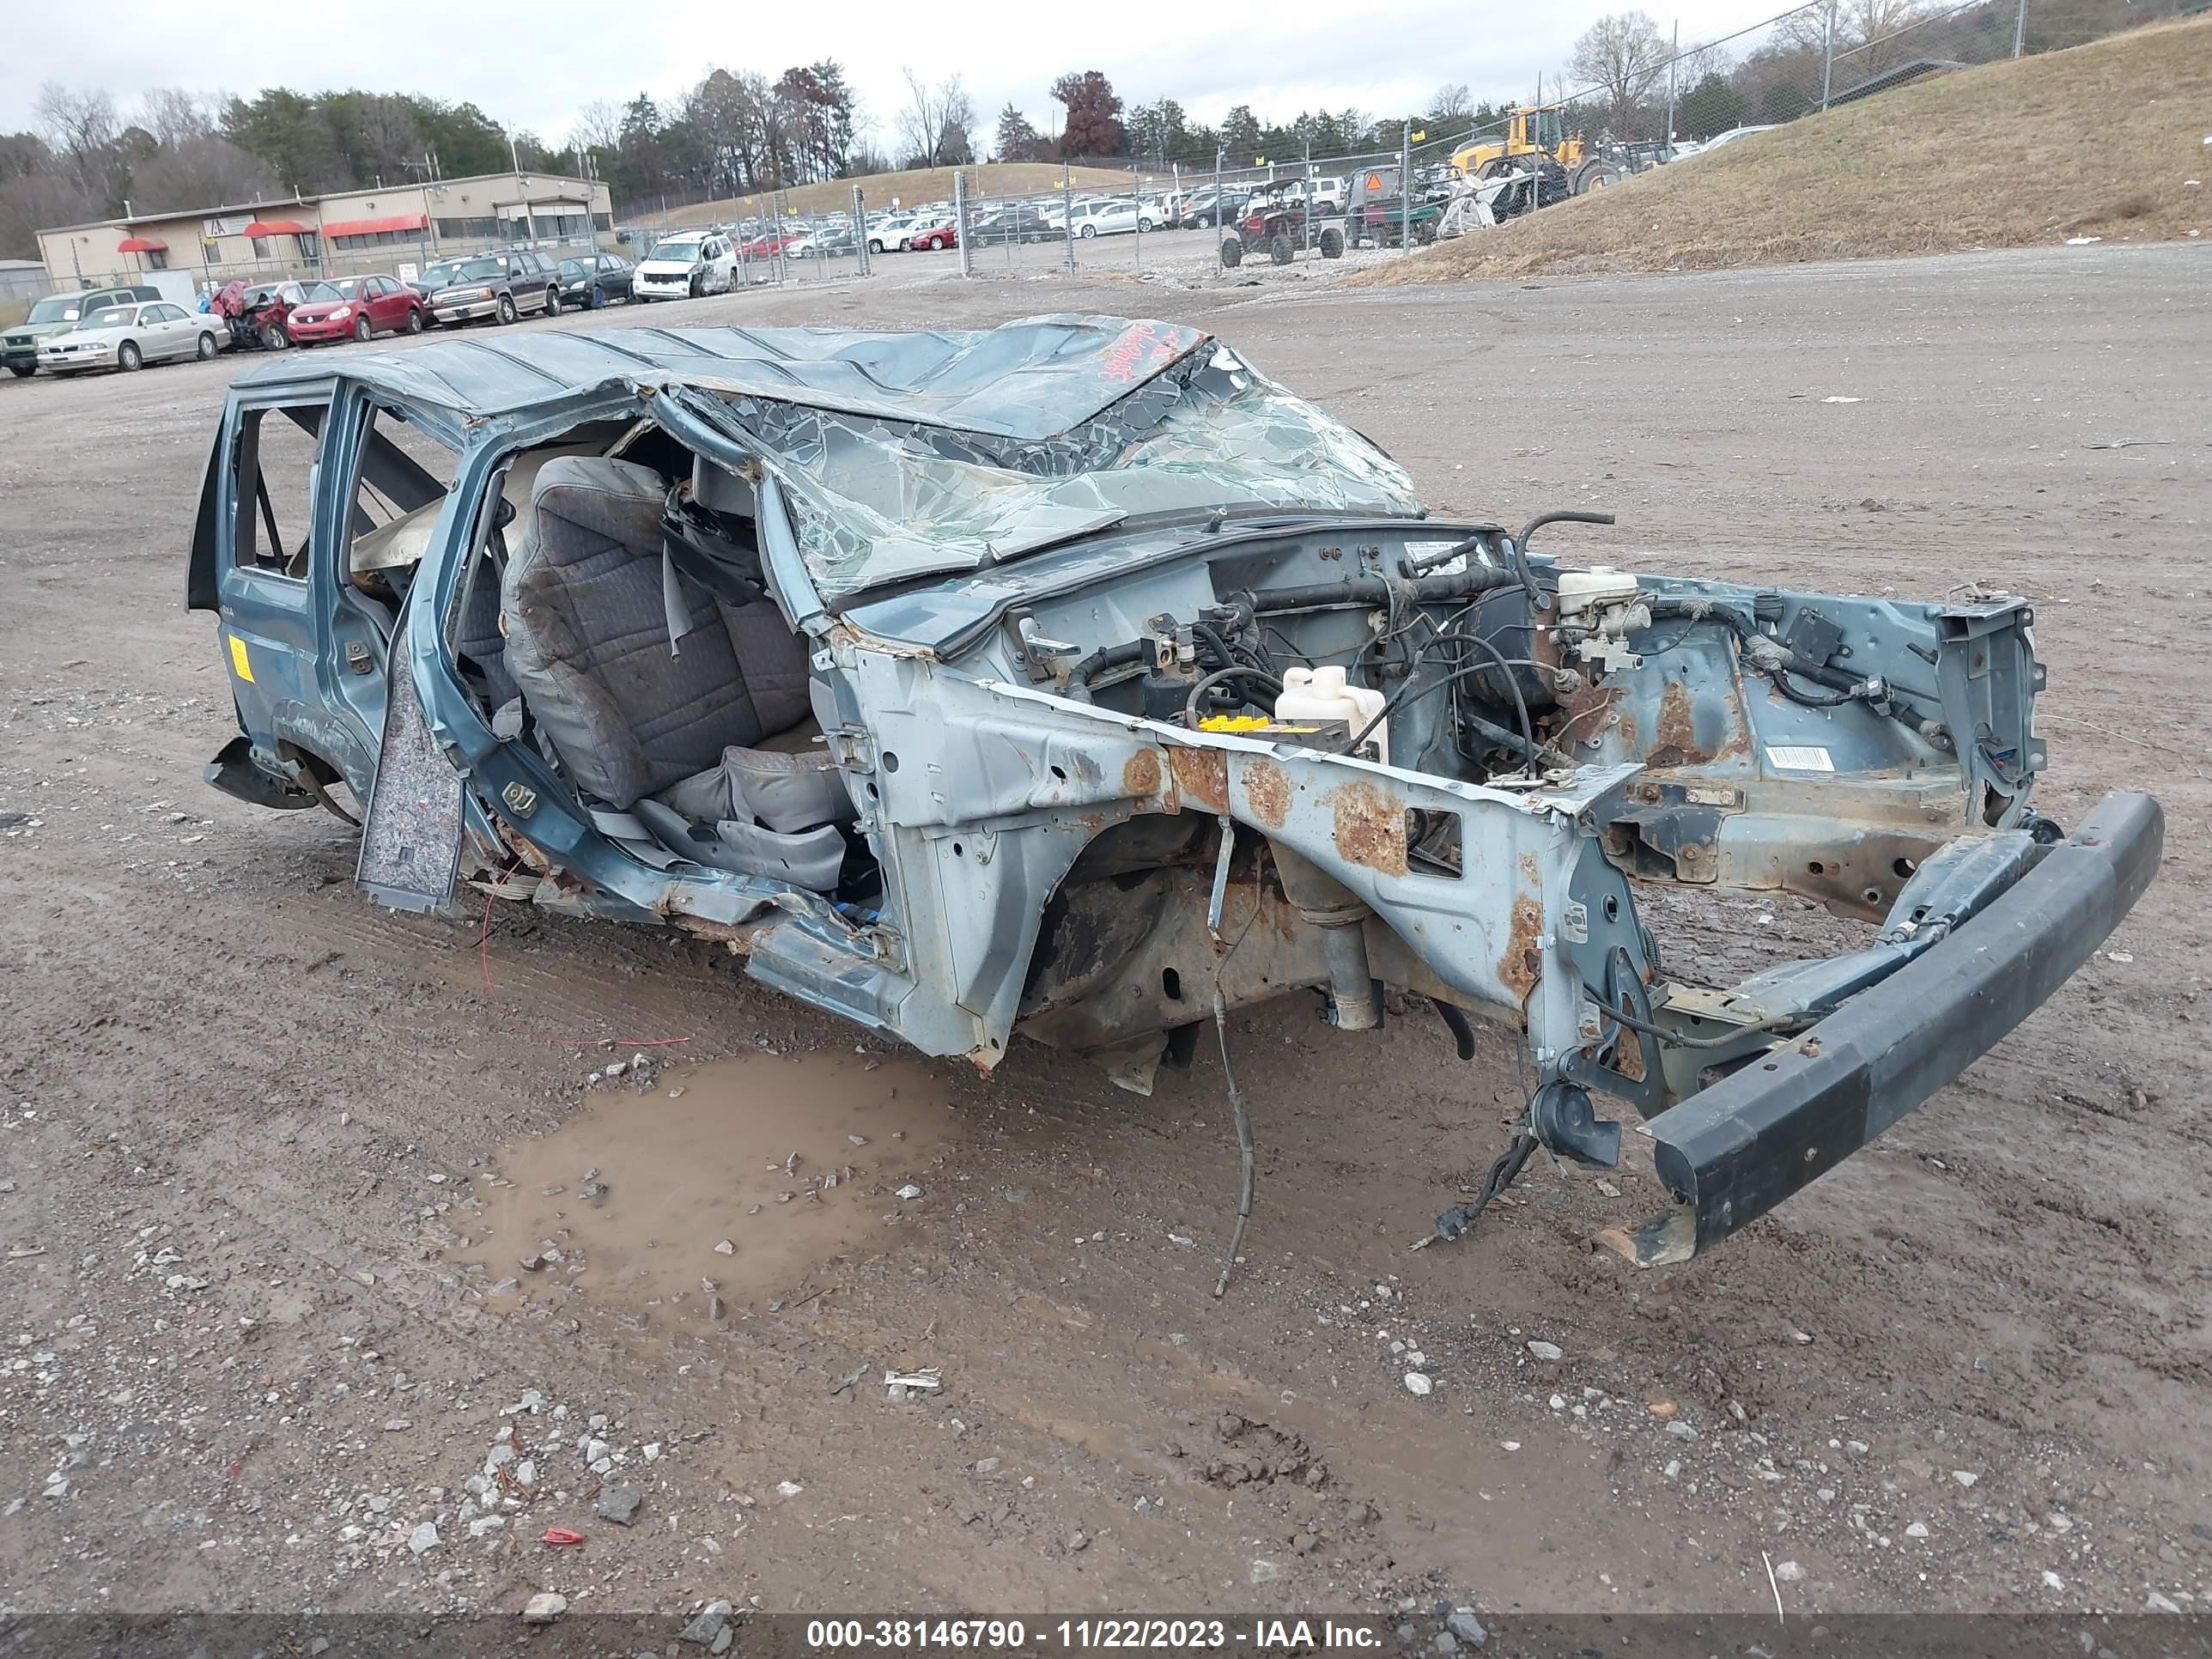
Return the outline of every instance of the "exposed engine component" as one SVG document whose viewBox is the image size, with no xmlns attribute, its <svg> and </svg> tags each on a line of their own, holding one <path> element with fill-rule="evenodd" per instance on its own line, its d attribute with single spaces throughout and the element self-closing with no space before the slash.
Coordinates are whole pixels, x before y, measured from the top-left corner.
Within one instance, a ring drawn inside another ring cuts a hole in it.
<svg viewBox="0 0 2212 1659">
<path fill-rule="evenodd" d="M 1559 642 L 1601 676 L 1617 670 L 1641 666 L 1642 658 L 1628 646 L 1628 635 L 1650 629 L 1653 620 L 1634 574 L 1599 565 L 1585 570 L 1565 571 L 1558 575 L 1557 606 Z"/>
</svg>

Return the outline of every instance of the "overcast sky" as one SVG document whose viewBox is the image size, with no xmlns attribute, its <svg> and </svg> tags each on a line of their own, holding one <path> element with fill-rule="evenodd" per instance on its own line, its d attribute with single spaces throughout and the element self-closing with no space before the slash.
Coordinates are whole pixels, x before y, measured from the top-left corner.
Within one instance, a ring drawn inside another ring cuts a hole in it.
<svg viewBox="0 0 2212 1659">
<path fill-rule="evenodd" d="M 42 82 L 106 88 L 126 119 L 149 86 L 250 93 L 263 86 L 404 91 L 476 103 L 496 121 L 562 142 L 580 107 L 595 100 L 675 95 L 715 65 L 775 74 L 793 64 L 832 57 L 845 65 L 878 148 L 890 149 L 908 65 L 931 81 L 961 73 L 986 131 L 1010 100 L 1042 130 L 1058 130 L 1048 83 L 1065 70 L 1103 70 L 1127 105 L 1175 96 L 1195 121 L 1212 122 L 1241 101 L 1265 119 L 1288 120 L 1302 109 L 1357 107 L 1370 116 L 1422 108 L 1440 83 L 1465 82 L 1479 100 L 1533 94 L 1538 75 L 1559 74 L 1576 33 L 1620 0 L 1587 0 L 1572 6 L 1410 1 L 1389 9 L 1329 0 L 1208 0 L 1187 9 L 1143 7 L 1143 21 L 1116 27 L 1109 8 L 1042 6 L 1034 0 L 959 0 L 934 10 L 886 0 L 794 5 L 732 5 L 726 0 L 561 0 L 371 9 L 357 15 L 299 4 L 205 9 L 161 0 L 107 0 L 96 27 L 70 6 L 28 3 L 9 8 L 9 52 L 0 62 L 0 131 L 30 126 Z M 1679 15 L 1685 44 L 1767 15 L 1757 0 L 1648 4 L 1663 29 Z"/>
</svg>

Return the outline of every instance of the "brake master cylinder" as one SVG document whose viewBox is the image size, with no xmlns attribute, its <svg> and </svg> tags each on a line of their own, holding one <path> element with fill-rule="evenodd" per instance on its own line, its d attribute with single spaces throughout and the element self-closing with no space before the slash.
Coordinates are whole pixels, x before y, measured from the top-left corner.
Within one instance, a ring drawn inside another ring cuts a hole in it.
<svg viewBox="0 0 2212 1659">
<path fill-rule="evenodd" d="M 1595 665 L 1598 675 L 1640 665 L 1641 658 L 1626 646 L 1627 635 L 1650 627 L 1652 619 L 1634 574 L 1608 567 L 1595 567 L 1584 570 L 1562 570 L 1558 574 L 1557 624 L 1563 643 L 1571 640 L 1581 660 Z"/>
</svg>

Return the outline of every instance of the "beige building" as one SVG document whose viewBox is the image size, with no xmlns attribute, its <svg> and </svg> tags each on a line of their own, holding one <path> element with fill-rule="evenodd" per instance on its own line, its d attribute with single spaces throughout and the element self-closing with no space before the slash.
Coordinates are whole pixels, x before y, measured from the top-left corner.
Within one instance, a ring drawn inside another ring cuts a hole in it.
<svg viewBox="0 0 2212 1659">
<path fill-rule="evenodd" d="M 189 270 L 200 282 L 272 280 L 398 270 L 403 263 L 420 268 L 440 258 L 521 244 L 554 249 L 611 244 L 611 205 L 608 185 L 600 181 L 543 173 L 507 173 L 161 214 L 143 215 L 40 231 L 40 252 L 56 289 L 73 289 L 141 280 L 148 270 Z"/>
</svg>

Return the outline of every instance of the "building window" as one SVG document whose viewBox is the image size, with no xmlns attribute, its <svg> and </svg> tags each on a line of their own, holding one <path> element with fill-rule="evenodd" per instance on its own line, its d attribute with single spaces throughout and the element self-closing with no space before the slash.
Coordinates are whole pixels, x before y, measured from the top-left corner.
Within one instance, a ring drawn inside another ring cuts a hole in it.
<svg viewBox="0 0 2212 1659">
<path fill-rule="evenodd" d="M 593 228 L 601 232 L 611 231 L 612 228 L 611 213 L 596 213 L 592 216 Z"/>
<path fill-rule="evenodd" d="M 152 250 L 147 253 L 148 269 L 154 270 L 163 270 L 168 269 L 166 252 L 161 250 Z"/>
<path fill-rule="evenodd" d="M 269 238 L 264 237 L 255 237 L 251 240 L 252 257 L 258 260 L 265 260 L 271 257 Z"/>
</svg>

